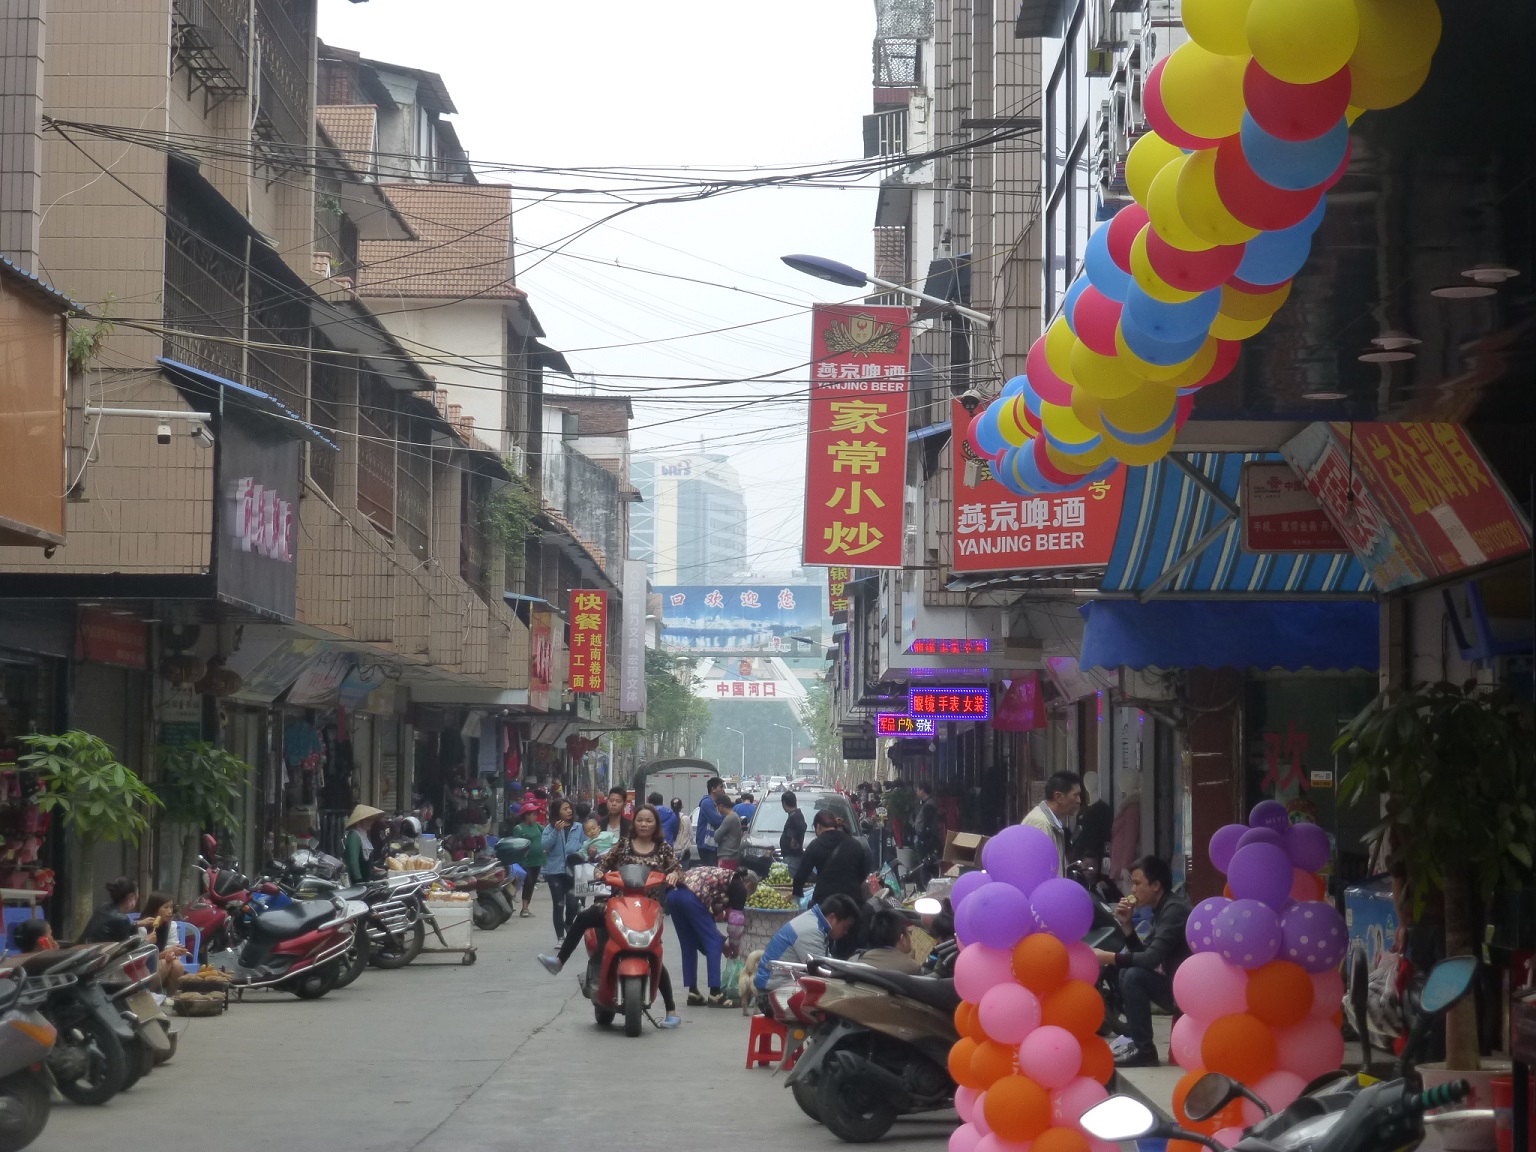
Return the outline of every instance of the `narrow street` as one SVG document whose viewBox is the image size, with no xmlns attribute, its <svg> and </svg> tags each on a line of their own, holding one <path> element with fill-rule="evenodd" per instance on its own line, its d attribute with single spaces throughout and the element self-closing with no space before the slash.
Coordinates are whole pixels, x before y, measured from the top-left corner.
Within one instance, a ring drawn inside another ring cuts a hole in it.
<svg viewBox="0 0 1536 1152">
<path fill-rule="evenodd" d="M 538 917 L 478 935 L 479 962 L 463 968 L 455 955 L 428 955 L 394 973 L 370 969 L 354 986 L 312 1003 L 266 993 L 253 994 L 220 1018 L 186 1021 L 177 1057 L 137 1086 L 99 1109 L 59 1102 L 33 1152 L 74 1152 L 103 1146 L 118 1152 L 163 1152 L 168 1143 L 194 1138 L 202 1152 L 244 1152 L 254 1146 L 334 1149 L 349 1152 L 466 1152 L 484 1149 L 535 1149 L 541 1152 L 586 1152 L 607 1146 L 642 1151 L 721 1147 L 820 1149 L 843 1145 L 800 1113 L 779 1078 L 766 1069 L 744 1070 L 747 1024 L 738 1011 L 683 1007 L 683 1027 L 627 1040 L 618 1028 L 599 1030 L 569 968 L 552 979 L 532 959 L 551 939 L 547 902 L 537 903 Z M 952 1112 L 901 1125 L 879 1146 L 887 1152 L 941 1152 L 956 1121 Z"/>
</svg>

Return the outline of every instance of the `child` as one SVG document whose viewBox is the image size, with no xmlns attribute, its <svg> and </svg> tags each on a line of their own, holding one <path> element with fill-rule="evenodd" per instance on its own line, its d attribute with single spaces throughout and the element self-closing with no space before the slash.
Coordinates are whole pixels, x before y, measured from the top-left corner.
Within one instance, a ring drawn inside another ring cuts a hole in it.
<svg viewBox="0 0 1536 1152">
<path fill-rule="evenodd" d="M 14 932 L 15 944 L 18 952 L 24 955 L 53 950 L 59 947 L 54 937 L 49 922 L 45 919 L 31 919 L 18 923 Z"/>
</svg>

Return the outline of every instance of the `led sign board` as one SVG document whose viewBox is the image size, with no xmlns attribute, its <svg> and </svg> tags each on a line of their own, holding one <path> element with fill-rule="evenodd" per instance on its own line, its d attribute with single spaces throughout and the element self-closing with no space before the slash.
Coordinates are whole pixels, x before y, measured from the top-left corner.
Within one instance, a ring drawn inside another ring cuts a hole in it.
<svg viewBox="0 0 1536 1152">
<path fill-rule="evenodd" d="M 909 711 L 912 716 L 940 721 L 980 721 L 990 719 L 990 690 L 985 687 L 945 687 L 941 688 L 912 689 L 909 694 Z"/>
<path fill-rule="evenodd" d="M 934 719 L 893 712 L 876 712 L 876 735 L 883 738 L 932 738 L 936 733 L 936 725 Z"/>
<path fill-rule="evenodd" d="M 917 638 L 907 650 L 909 654 L 920 655 L 966 655 L 985 654 L 990 651 L 990 641 L 984 638 L 962 639 L 932 638 Z"/>
</svg>

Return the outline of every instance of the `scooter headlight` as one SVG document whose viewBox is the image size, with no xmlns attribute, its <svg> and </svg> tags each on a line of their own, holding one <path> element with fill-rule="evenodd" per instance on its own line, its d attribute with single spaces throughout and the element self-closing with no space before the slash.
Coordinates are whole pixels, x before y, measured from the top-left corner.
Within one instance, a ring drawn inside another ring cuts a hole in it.
<svg viewBox="0 0 1536 1152">
<path fill-rule="evenodd" d="M 624 922 L 620 914 L 614 912 L 612 919 L 620 937 L 630 946 L 636 948 L 646 948 L 651 945 L 660 929 L 659 924 L 647 930 L 637 930 L 629 928 Z"/>
</svg>

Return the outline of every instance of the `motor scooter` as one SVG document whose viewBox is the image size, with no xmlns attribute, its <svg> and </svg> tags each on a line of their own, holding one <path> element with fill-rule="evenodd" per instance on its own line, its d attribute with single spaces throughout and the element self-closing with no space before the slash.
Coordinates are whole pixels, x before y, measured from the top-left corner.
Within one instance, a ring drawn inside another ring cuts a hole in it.
<svg viewBox="0 0 1536 1152">
<path fill-rule="evenodd" d="M 0 977 L 0 1152 L 18 1152 L 32 1143 L 45 1129 L 51 1110 L 51 1086 L 44 1062 L 57 1037 L 57 1031 L 37 1010 L 50 989 L 74 983 L 74 976 L 27 978 L 23 972 L 13 970 Z"/>
<path fill-rule="evenodd" d="M 510 870 L 495 859 L 482 861 L 464 860 L 442 869 L 441 878 L 456 889 L 473 894 L 472 915 L 475 927 L 481 930 L 493 930 L 509 920 L 514 915 L 514 906 L 508 892 L 510 881 Z"/>
<path fill-rule="evenodd" d="M 347 901 L 334 896 L 323 900 L 297 900 L 284 907 L 257 913 L 251 918 L 250 936 L 239 949 L 208 953 L 208 964 L 232 974 L 238 994 L 247 988 L 267 988 L 292 993 L 301 999 L 318 999 L 334 989 L 344 955 L 350 950 L 357 923 L 369 910 L 362 901 Z"/>
<path fill-rule="evenodd" d="M 605 932 L 589 928 L 584 938 L 590 960 L 579 981 L 582 992 L 592 1003 L 597 1024 L 607 1026 L 622 1012 L 626 1037 L 638 1037 L 658 992 L 662 963 L 664 922 L 661 904 L 647 893 L 667 882 L 664 875 L 640 864 L 628 864 L 602 877 L 612 892 L 605 904 Z"/>
</svg>

